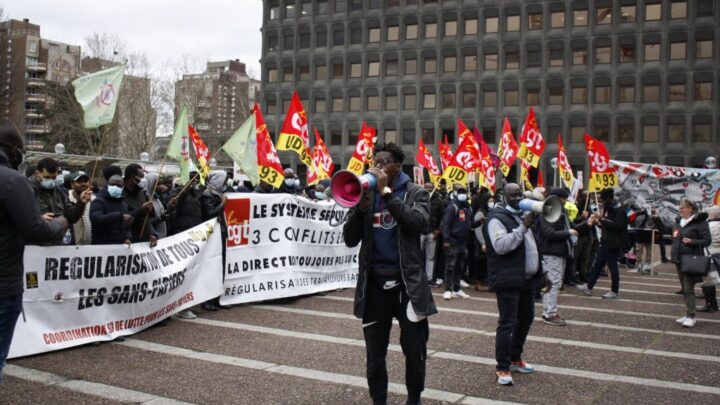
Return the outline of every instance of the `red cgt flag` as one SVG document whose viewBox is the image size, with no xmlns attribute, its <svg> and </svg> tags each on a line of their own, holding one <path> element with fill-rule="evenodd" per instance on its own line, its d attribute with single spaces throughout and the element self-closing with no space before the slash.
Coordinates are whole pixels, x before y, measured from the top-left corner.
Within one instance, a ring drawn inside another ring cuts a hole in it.
<svg viewBox="0 0 720 405">
<path fill-rule="evenodd" d="M 284 178 L 284 171 L 273 143 L 259 107 L 256 103 L 253 108 L 256 119 L 256 127 L 257 159 L 260 179 L 278 188 L 282 185 Z"/>
<path fill-rule="evenodd" d="M 376 136 L 376 129 L 368 126 L 363 122 L 353 155 L 347 166 L 347 170 L 352 172 L 358 176 L 362 175 L 366 164 L 371 164 L 372 154 L 377 137 Z"/>
<path fill-rule="evenodd" d="M 492 155 L 492 151 L 481 137 L 481 146 L 480 144 L 481 152 L 481 173 L 483 174 L 485 187 L 489 189 L 494 194 L 496 191 L 496 184 L 495 167 L 493 164 Z"/>
<path fill-rule="evenodd" d="M 334 170 L 334 164 L 331 156 L 320 134 L 316 128 L 314 128 L 315 136 L 315 146 L 313 150 L 313 160 L 318 171 L 318 176 L 319 180 L 330 178 Z"/>
<path fill-rule="evenodd" d="M 301 161 L 308 167 L 307 176 L 307 184 L 310 185 L 317 183 L 318 179 L 316 170 L 310 149 L 308 136 L 307 115 L 303 107 L 296 91 L 294 91 L 291 101 L 278 141 L 278 150 L 291 150 L 295 152 L 299 155 Z"/>
<path fill-rule="evenodd" d="M 517 157 L 518 150 L 519 148 L 514 138 L 508 118 L 505 116 L 501 138 L 498 151 L 498 155 L 500 160 L 500 169 L 505 177 L 507 177 L 511 167 L 514 163 Z"/>
<path fill-rule="evenodd" d="M 588 188 L 588 192 L 596 192 L 606 188 L 618 186 L 618 176 L 611 164 L 609 154 L 604 144 L 586 133 L 584 136 L 586 150 L 588 154 L 590 169 L 590 176 Z"/>
<path fill-rule="evenodd" d="M 422 140 L 420 138 L 418 145 L 418 151 L 416 156 L 416 160 L 417 164 L 427 169 L 429 173 L 430 177 L 432 183 L 436 186 L 441 173 L 439 169 L 435 163 L 433 157 Z"/>
<path fill-rule="evenodd" d="M 537 168 L 539 163 L 539 159 L 545 149 L 546 145 L 538 126 L 533 109 L 531 107 L 523 127 L 522 133 L 520 139 L 520 150 L 518 154 L 518 157 L 526 161 L 533 167 Z"/>
<path fill-rule="evenodd" d="M 459 137 L 459 144 L 462 144 L 468 137 L 473 148 L 472 147 L 473 154 L 473 158 L 471 170 L 480 169 L 481 165 L 480 147 L 476 139 L 473 134 L 468 128 L 462 121 L 458 119 L 457 121 Z"/>
<path fill-rule="evenodd" d="M 203 179 L 207 179 L 209 175 L 210 171 L 209 162 L 211 158 L 210 153 L 206 145 L 199 136 L 195 129 L 190 125 L 188 125 L 188 132 L 193 145 L 200 168 Z"/>
<path fill-rule="evenodd" d="M 441 163 L 441 168 L 443 171 L 448 168 L 452 160 L 453 154 L 451 147 L 448 141 L 447 135 L 445 133 L 444 138 L 444 143 L 439 141 L 438 142 L 440 159 Z"/>
</svg>

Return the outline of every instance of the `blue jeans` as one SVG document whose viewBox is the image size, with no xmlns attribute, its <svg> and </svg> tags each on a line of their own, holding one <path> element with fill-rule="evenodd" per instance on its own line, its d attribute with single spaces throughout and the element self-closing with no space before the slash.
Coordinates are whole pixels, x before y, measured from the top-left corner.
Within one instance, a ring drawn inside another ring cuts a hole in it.
<svg viewBox="0 0 720 405">
<path fill-rule="evenodd" d="M 611 282 L 611 291 L 617 294 L 619 291 L 619 280 L 618 259 L 621 253 L 620 249 L 606 249 L 601 246 L 598 251 L 596 259 L 589 278 L 587 287 L 592 290 L 596 283 L 602 269 L 606 264 L 610 270 Z"/>
<path fill-rule="evenodd" d="M 0 298 L 0 383 L 2 383 L 2 370 L 5 365 L 5 361 L 9 353 L 9 350 L 14 332 L 16 323 L 22 308 L 22 293 L 11 297 Z"/>
</svg>

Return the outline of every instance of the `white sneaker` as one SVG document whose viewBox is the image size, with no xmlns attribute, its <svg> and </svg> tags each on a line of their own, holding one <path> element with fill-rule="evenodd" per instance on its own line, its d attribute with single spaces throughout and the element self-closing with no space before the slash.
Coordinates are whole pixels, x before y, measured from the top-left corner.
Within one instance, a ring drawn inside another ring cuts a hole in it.
<svg viewBox="0 0 720 405">
<path fill-rule="evenodd" d="M 443 294 L 443 299 L 446 300 L 450 300 L 452 297 L 452 292 L 450 291 L 445 291 Z"/>
<path fill-rule="evenodd" d="M 176 314 L 177 317 L 183 319 L 194 319 L 197 317 L 190 309 L 186 309 L 186 310 L 181 311 Z"/>
<path fill-rule="evenodd" d="M 435 282 L 435 286 L 439 287 L 439 286 L 443 285 L 443 279 L 439 278 L 436 278 Z"/>
<path fill-rule="evenodd" d="M 603 299 L 618 299 L 619 297 L 620 296 L 616 293 L 611 291 L 602 296 Z"/>
<path fill-rule="evenodd" d="M 580 284 L 576 285 L 576 287 L 579 291 L 587 296 L 592 296 L 592 290 L 587 287 L 587 285 L 583 284 Z"/>
<path fill-rule="evenodd" d="M 697 322 L 694 318 L 691 318 L 687 317 L 682 324 L 683 328 L 684 327 L 690 328 L 695 326 Z"/>
<path fill-rule="evenodd" d="M 465 288 L 469 287 L 469 284 L 463 280 L 461 279 L 459 283 L 459 284 L 461 288 Z"/>
<path fill-rule="evenodd" d="M 676 320 L 677 323 L 682 324 L 686 321 L 687 317 L 685 316 Z"/>
<path fill-rule="evenodd" d="M 459 290 L 455 292 L 454 291 L 453 296 L 461 298 L 469 298 L 470 296 L 462 291 L 463 290 Z"/>
</svg>

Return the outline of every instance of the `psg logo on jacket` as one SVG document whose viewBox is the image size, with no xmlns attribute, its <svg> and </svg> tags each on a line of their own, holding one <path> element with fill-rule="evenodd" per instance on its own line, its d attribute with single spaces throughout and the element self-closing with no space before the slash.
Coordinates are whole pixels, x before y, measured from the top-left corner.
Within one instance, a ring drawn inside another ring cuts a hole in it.
<svg viewBox="0 0 720 405">
<path fill-rule="evenodd" d="M 387 209 L 383 209 L 380 213 L 373 213 L 373 227 L 377 228 L 390 229 L 394 228 L 396 226 L 397 222 Z"/>
</svg>

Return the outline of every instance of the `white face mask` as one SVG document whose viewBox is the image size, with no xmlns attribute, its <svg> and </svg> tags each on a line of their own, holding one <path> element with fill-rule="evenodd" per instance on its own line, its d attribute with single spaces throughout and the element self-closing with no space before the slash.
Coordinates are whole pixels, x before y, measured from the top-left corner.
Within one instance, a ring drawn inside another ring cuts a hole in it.
<svg viewBox="0 0 720 405">
<path fill-rule="evenodd" d="M 289 178 L 287 179 L 285 179 L 284 182 L 287 187 L 293 187 L 295 184 L 295 179 Z"/>
<path fill-rule="evenodd" d="M 139 188 L 143 190 L 147 187 L 147 179 L 145 178 L 143 178 L 139 181 L 138 186 Z"/>
<path fill-rule="evenodd" d="M 495 203 L 493 201 L 489 201 L 491 202 L 488 202 L 488 208 L 491 209 L 495 208 Z"/>
<path fill-rule="evenodd" d="M 467 194 L 463 194 L 465 193 L 461 194 L 458 194 L 457 197 L 458 201 L 461 202 L 466 202 L 468 198 Z"/>
</svg>

